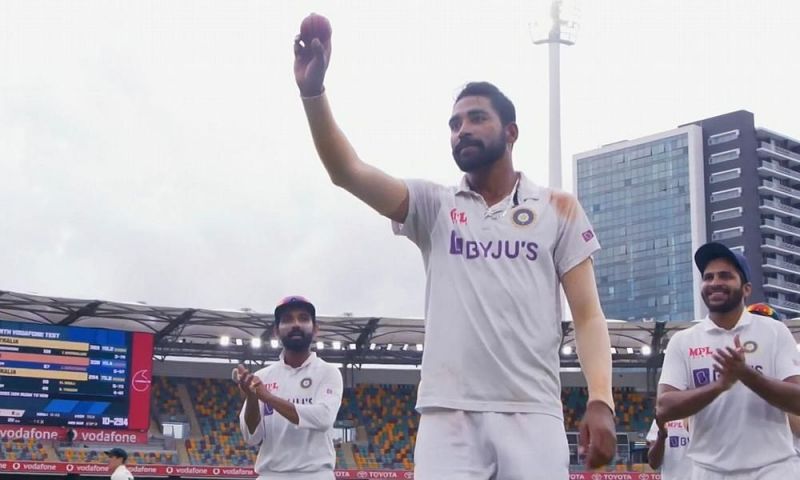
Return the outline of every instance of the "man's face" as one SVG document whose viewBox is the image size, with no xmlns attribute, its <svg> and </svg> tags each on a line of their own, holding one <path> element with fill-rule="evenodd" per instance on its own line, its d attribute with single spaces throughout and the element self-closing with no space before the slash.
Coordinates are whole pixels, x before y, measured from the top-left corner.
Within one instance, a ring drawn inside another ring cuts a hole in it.
<svg viewBox="0 0 800 480">
<path fill-rule="evenodd" d="M 492 106 L 489 98 L 480 96 L 467 96 L 455 103 L 449 123 L 451 134 L 451 145 L 453 158 L 460 169 L 464 172 L 472 172 L 489 166 L 501 158 L 508 147 L 507 133 L 498 115 Z"/>
<path fill-rule="evenodd" d="M 108 458 L 108 462 L 111 472 L 112 472 L 119 466 L 123 464 L 123 460 L 119 457 L 113 456 L 109 456 Z"/>
<path fill-rule="evenodd" d="M 313 322 L 311 314 L 304 307 L 291 307 L 281 313 L 276 333 L 281 342 L 286 349 L 291 351 L 300 352 L 308 350 L 316 334 L 317 329 Z"/>
<path fill-rule="evenodd" d="M 703 273 L 701 292 L 701 296 L 709 311 L 716 313 L 726 313 L 734 310 L 743 304 L 743 299 L 749 296 L 751 288 L 749 283 L 743 284 L 741 275 L 738 270 L 728 259 L 721 258 L 710 261 Z"/>
</svg>

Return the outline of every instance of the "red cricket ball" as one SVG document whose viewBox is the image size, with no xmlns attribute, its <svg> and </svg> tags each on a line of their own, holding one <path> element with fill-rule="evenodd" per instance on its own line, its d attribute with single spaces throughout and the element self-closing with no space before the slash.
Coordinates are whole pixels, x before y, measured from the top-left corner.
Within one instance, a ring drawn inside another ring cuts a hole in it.
<svg viewBox="0 0 800 480">
<path fill-rule="evenodd" d="M 302 21 L 300 35 L 304 43 L 310 44 L 313 39 L 317 38 L 322 42 L 326 42 L 331 39 L 332 29 L 329 20 L 324 16 L 312 13 Z"/>
</svg>

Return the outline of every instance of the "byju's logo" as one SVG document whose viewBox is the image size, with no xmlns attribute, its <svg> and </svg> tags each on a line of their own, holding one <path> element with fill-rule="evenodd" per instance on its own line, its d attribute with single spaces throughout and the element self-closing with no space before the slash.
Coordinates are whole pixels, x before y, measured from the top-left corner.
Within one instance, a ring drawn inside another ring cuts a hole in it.
<svg viewBox="0 0 800 480">
<path fill-rule="evenodd" d="M 701 368 L 699 369 L 695 369 L 692 371 L 694 383 L 696 388 L 702 386 L 707 385 L 711 382 L 710 373 L 710 368 Z"/>
<path fill-rule="evenodd" d="M 511 259 L 518 258 L 524 258 L 530 261 L 535 261 L 538 257 L 538 244 L 534 242 L 503 240 L 493 240 L 486 242 L 481 242 L 469 240 L 465 240 L 456 233 L 456 231 L 451 231 L 449 254 L 454 255 L 463 256 L 468 259 L 485 258 L 499 259 L 503 257 Z"/>
</svg>

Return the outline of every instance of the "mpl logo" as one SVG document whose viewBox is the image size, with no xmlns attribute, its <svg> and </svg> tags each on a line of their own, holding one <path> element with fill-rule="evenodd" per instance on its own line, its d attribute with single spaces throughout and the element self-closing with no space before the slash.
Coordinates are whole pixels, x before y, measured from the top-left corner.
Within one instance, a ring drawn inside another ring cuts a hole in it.
<svg viewBox="0 0 800 480">
<path fill-rule="evenodd" d="M 707 347 L 690 347 L 688 351 L 690 358 L 701 358 L 706 357 L 714 355 L 711 347 L 705 346 Z"/>
<path fill-rule="evenodd" d="M 135 391 L 140 392 L 145 392 L 150 389 L 151 384 L 151 380 L 147 370 L 138 370 L 134 375 L 132 379 L 132 386 Z"/>
<path fill-rule="evenodd" d="M 450 217 L 451 221 L 454 225 L 461 224 L 467 224 L 467 220 L 466 213 L 462 211 L 458 211 L 458 210 L 454 208 L 450 210 Z"/>
</svg>

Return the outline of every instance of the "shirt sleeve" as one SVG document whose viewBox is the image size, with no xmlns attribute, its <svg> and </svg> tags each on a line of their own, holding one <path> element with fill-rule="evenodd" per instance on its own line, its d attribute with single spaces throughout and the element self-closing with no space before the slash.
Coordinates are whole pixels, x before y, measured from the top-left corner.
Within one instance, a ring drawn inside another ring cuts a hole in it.
<svg viewBox="0 0 800 480">
<path fill-rule="evenodd" d="M 646 441 L 649 442 L 655 442 L 657 439 L 658 432 L 658 428 L 656 423 L 657 422 L 653 421 L 649 430 L 646 436 Z"/>
<path fill-rule="evenodd" d="M 576 266 L 601 249 L 600 244 L 585 212 L 575 196 L 566 192 L 552 191 L 550 201 L 558 217 L 558 232 L 553 254 L 555 267 L 560 278 Z"/>
<path fill-rule="evenodd" d="M 658 384 L 663 384 L 671 386 L 679 390 L 686 390 L 690 388 L 691 384 L 688 371 L 686 351 L 682 347 L 681 336 L 678 332 L 672 339 L 667 346 L 660 379 Z"/>
<path fill-rule="evenodd" d="M 445 187 L 429 181 L 421 180 L 405 180 L 409 195 L 408 215 L 403 223 L 392 222 L 392 227 L 395 235 L 405 236 L 417 245 L 421 250 L 430 246 L 430 238 L 441 204 L 441 194 Z"/>
<path fill-rule="evenodd" d="M 326 371 L 317 388 L 313 399 L 313 403 L 309 405 L 295 405 L 296 410 L 299 418 L 298 427 L 313 430 L 327 430 L 333 427 L 337 415 L 341 404 L 343 391 L 343 382 L 341 374 L 336 367 L 330 365 L 330 368 Z"/>
<path fill-rule="evenodd" d="M 258 400 L 259 408 L 259 422 L 255 431 L 251 434 L 247 426 L 245 419 L 245 405 L 243 405 L 239 416 L 241 433 L 244 440 L 247 445 L 254 446 L 259 444 L 263 441 L 265 432 L 264 425 L 264 403 Z"/>
<path fill-rule="evenodd" d="M 792 334 L 785 324 L 781 323 L 778 326 L 776 347 L 777 346 L 775 371 L 778 379 L 783 380 L 793 376 L 800 375 L 800 353 L 797 349 L 797 344 L 794 339 Z"/>
</svg>

